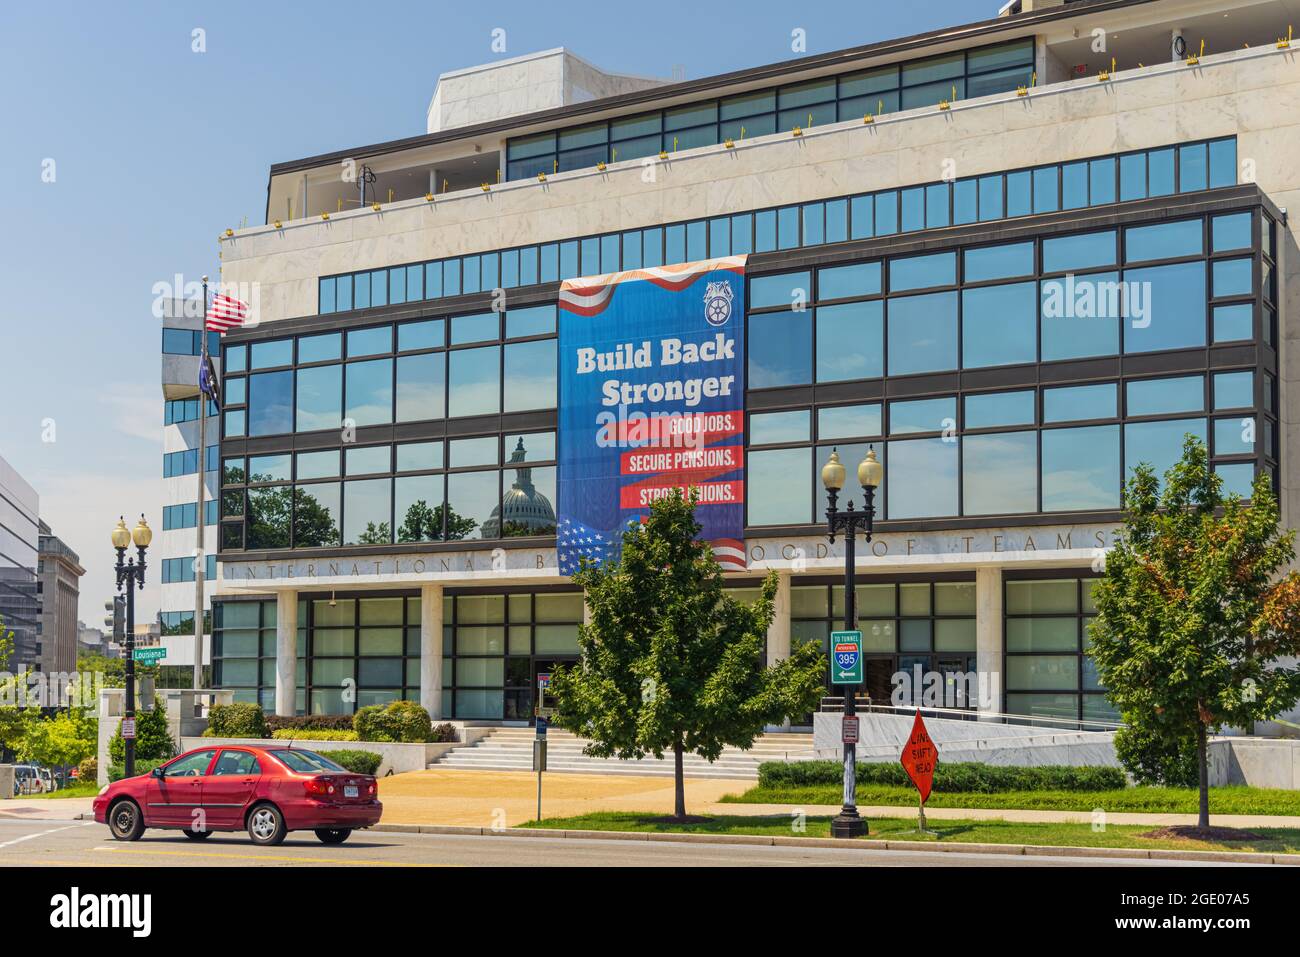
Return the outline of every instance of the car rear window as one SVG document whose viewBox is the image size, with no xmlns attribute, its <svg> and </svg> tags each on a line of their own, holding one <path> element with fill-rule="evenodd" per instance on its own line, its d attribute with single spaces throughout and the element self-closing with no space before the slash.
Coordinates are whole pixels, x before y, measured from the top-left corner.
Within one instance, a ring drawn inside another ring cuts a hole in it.
<svg viewBox="0 0 1300 957">
<path fill-rule="evenodd" d="M 268 752 L 274 757 L 292 771 L 303 773 L 336 772 L 345 772 L 344 768 L 322 756 L 312 751 L 293 749 L 281 749 Z"/>
</svg>

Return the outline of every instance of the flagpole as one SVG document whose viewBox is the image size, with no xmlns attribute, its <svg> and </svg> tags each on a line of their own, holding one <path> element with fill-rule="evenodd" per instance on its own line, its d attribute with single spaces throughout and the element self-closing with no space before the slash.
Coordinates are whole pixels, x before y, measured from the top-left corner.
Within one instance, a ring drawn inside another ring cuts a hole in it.
<svg viewBox="0 0 1300 957">
<path fill-rule="evenodd" d="M 193 689 L 197 690 L 202 688 L 206 556 L 204 552 L 206 505 L 206 425 L 209 397 L 200 385 L 208 371 L 208 335 L 206 314 L 208 306 L 208 276 L 202 276 L 203 289 L 201 307 L 201 339 L 199 413 L 198 490 L 197 495 L 195 589 Z"/>
</svg>

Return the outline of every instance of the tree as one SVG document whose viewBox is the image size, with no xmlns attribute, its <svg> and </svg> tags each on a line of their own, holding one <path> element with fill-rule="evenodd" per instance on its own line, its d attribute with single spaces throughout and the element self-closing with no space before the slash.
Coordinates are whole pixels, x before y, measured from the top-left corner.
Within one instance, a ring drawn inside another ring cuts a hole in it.
<svg viewBox="0 0 1300 957">
<path fill-rule="evenodd" d="M 804 645 L 773 667 L 764 664 L 764 637 L 772 618 L 777 575 L 768 575 L 757 601 L 748 606 L 724 594 L 722 574 L 708 543 L 696 540 L 701 527 L 694 519 L 695 492 L 688 499 L 678 491 L 654 504 L 645 524 L 624 533 L 621 559 L 601 566 L 584 560 L 573 580 L 584 587 L 591 620 L 579 628 L 580 666 L 555 669 L 549 687 L 557 699 L 556 724 L 593 739 L 584 751 L 593 756 L 627 759 L 673 752 L 675 769 L 675 817 L 685 818 L 683 757 L 688 751 L 714 761 L 726 745 L 748 748 L 765 725 L 810 712 L 822 693 L 826 662 L 818 645 Z"/>
<path fill-rule="evenodd" d="M 161 699 L 155 699 L 154 706 L 150 711 L 136 710 L 136 733 L 135 758 L 140 761 L 167 759 L 176 753 L 176 745 L 169 732 L 165 707 Z M 109 742 L 110 760 L 115 764 L 122 764 L 125 759 L 125 745 L 120 724 Z"/>
<path fill-rule="evenodd" d="M 20 759 L 52 767 L 74 765 L 88 757 L 93 757 L 97 750 L 97 721 L 91 709 L 71 708 L 48 718 L 35 717 L 30 721 L 17 751 Z"/>
<path fill-rule="evenodd" d="M 1280 530 L 1278 505 L 1266 473 L 1256 477 L 1248 503 L 1235 494 L 1224 498 L 1221 480 L 1209 465 L 1205 445 L 1189 434 L 1181 459 L 1166 475 L 1163 488 L 1150 467 L 1140 464 L 1124 492 L 1124 533 L 1106 558 L 1105 574 L 1093 591 L 1099 614 L 1090 631 L 1099 678 L 1138 746 L 1156 739 L 1166 739 L 1176 767 L 1178 741 L 1194 738 L 1200 796 L 1198 828 L 1209 827 L 1207 740 L 1210 730 L 1225 725 L 1246 727 L 1289 710 L 1300 697 L 1300 667 L 1279 662 L 1300 655 L 1300 573 L 1281 574 L 1294 557 L 1295 532 Z"/>
<path fill-rule="evenodd" d="M 340 541 L 340 530 L 335 517 L 327 506 L 312 494 L 313 486 L 297 486 L 293 491 L 294 514 L 293 529 L 295 547 L 337 545 Z M 337 485 L 329 485 L 322 488 L 337 490 Z"/>
<path fill-rule="evenodd" d="M 374 544 L 388 544 L 392 542 L 391 528 L 388 522 L 368 522 L 364 531 L 358 536 L 357 544 L 367 545 Z"/>
</svg>

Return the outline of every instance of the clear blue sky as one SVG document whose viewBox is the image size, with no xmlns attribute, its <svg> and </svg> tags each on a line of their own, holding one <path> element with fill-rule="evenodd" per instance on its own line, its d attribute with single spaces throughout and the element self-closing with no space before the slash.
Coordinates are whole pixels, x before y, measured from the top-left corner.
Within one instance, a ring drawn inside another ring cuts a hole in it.
<svg viewBox="0 0 1300 957">
<path fill-rule="evenodd" d="M 81 618 L 97 626 L 112 585 L 110 531 L 118 513 L 145 513 L 160 525 L 162 400 L 159 385 L 159 322 L 151 315 L 152 286 L 180 272 L 189 277 L 217 273 L 217 234 L 225 228 L 262 221 L 269 164 L 425 132 L 425 113 L 439 73 L 562 45 L 608 70 L 668 78 L 679 64 L 689 79 L 791 58 L 791 31 L 804 30 L 810 55 L 994 16 L 998 0 L 952 0 L 795 3 L 767 0 L 722 4 L 664 0 L 651 4 L 570 2 L 469 4 L 398 2 L 51 3 L 5 3 L 0 11 L 0 189 L 4 219 L 0 242 L 0 453 L 38 489 L 44 518 L 80 555 L 88 573 L 82 582 Z M 156 612 L 158 560 L 169 556 L 154 553 L 153 582 L 140 606 L 142 620 Z M 507 50 L 496 54 L 489 45 L 495 28 L 505 29 Z M 206 52 L 192 53 L 192 31 L 205 30 Z M 55 161 L 53 183 L 41 181 L 46 159 Z"/>
</svg>

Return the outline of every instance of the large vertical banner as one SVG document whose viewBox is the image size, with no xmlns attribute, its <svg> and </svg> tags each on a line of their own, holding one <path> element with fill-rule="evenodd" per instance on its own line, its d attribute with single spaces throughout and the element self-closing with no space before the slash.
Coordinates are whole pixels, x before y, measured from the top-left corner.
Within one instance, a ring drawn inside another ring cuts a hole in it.
<svg viewBox="0 0 1300 957">
<path fill-rule="evenodd" d="M 650 504 L 675 488 L 699 490 L 698 522 L 725 570 L 745 570 L 743 445 L 745 256 L 738 256 L 564 281 L 559 300 L 559 392 L 558 555 L 561 574 L 573 575 L 582 555 L 601 562 L 618 554 L 623 531 L 649 513 Z"/>
</svg>

